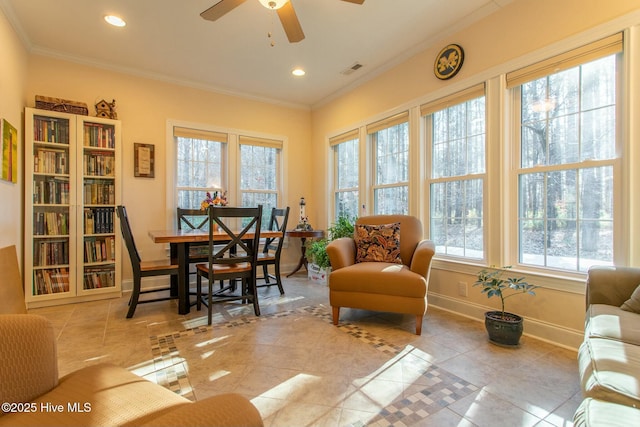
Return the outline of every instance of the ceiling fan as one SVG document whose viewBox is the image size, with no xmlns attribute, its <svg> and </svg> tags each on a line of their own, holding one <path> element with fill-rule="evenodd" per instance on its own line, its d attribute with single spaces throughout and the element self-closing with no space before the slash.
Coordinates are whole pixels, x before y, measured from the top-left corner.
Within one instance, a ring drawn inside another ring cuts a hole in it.
<svg viewBox="0 0 640 427">
<path fill-rule="evenodd" d="M 303 40 L 305 36 L 292 4 L 290 0 L 259 0 L 262 5 L 271 10 L 276 10 L 287 37 L 290 43 L 295 43 Z M 220 0 L 220 1 L 201 13 L 200 16 L 206 20 L 215 21 L 246 1 L 247 0 Z M 365 0 L 341 0 L 343 1 L 358 4 L 363 4 Z"/>
</svg>

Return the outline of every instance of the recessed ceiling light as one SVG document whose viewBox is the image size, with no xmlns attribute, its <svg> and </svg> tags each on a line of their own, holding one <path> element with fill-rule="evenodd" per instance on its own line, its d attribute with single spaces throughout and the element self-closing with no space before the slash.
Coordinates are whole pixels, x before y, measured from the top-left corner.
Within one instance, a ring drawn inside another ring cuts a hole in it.
<svg viewBox="0 0 640 427">
<path fill-rule="evenodd" d="M 117 16 L 113 15 L 108 15 L 104 17 L 104 18 L 106 22 L 114 26 L 121 27 L 125 27 L 126 23 L 123 19 Z"/>
<path fill-rule="evenodd" d="M 303 76 L 307 73 L 301 68 L 296 68 L 292 70 L 292 74 L 295 76 L 301 77 L 299 76 Z"/>
</svg>

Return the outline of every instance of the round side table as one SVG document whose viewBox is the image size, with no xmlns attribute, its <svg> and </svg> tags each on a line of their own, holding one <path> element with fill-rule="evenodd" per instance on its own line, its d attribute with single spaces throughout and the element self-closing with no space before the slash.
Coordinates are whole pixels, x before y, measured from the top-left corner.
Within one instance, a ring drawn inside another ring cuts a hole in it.
<svg viewBox="0 0 640 427">
<path fill-rule="evenodd" d="M 289 230 L 285 232 L 286 237 L 301 238 L 301 256 L 298 264 L 294 270 L 285 277 L 289 277 L 299 271 L 303 265 L 307 270 L 308 261 L 306 257 L 306 248 L 305 244 L 307 238 L 320 238 L 324 236 L 324 230 Z"/>
</svg>

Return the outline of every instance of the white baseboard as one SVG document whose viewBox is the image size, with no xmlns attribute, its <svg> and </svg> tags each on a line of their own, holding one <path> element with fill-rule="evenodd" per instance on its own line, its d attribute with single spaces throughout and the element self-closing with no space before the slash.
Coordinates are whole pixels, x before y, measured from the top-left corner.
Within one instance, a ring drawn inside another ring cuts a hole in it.
<svg viewBox="0 0 640 427">
<path fill-rule="evenodd" d="M 584 338 L 584 331 L 561 327 L 550 323 L 525 317 L 524 320 L 524 335 L 545 341 L 561 347 L 573 350 L 577 350 Z M 428 297 L 428 304 L 435 307 L 476 320 L 480 322 L 484 322 L 484 314 L 487 310 L 487 307 L 466 302 L 443 295 L 429 292 Z"/>
</svg>

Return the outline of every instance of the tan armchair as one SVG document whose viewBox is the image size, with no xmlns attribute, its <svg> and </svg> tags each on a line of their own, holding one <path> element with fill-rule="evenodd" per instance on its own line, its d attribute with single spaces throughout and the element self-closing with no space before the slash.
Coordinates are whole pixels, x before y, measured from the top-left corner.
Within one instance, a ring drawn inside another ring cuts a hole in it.
<svg viewBox="0 0 640 427">
<path fill-rule="evenodd" d="M 250 401 L 238 394 L 226 393 L 193 402 L 161 386 L 146 380 L 118 366 L 107 364 L 98 364 L 86 367 L 58 379 L 56 341 L 51 323 L 43 316 L 28 314 L 0 314 L 0 400 L 5 404 L 0 412 L 0 426 L 119 426 L 123 425 L 170 426 L 264 426 L 260 414 Z"/>
<path fill-rule="evenodd" d="M 3 404 L 0 413 L 0 426 L 121 426 L 239 426 L 262 427 L 263 423 L 259 412 L 248 399 L 238 394 L 226 393 L 193 402 L 163 387 L 138 376 L 121 367 L 109 364 L 98 364 L 86 367 L 59 378 L 55 331 L 50 321 L 44 317 L 26 313 L 15 246 L 0 249 L 0 315 L 0 400 Z"/>
<path fill-rule="evenodd" d="M 378 311 L 413 314 L 416 316 L 416 334 L 421 335 L 422 320 L 427 308 L 427 292 L 432 258 L 435 253 L 435 245 L 430 240 L 422 240 L 423 231 L 421 221 L 412 216 L 402 215 L 380 215 L 359 218 L 355 224 L 379 225 L 400 222 L 400 256 L 402 264 L 382 262 L 356 262 L 356 246 L 354 238 L 342 238 L 332 241 L 327 247 L 332 269 L 329 279 L 330 298 L 333 314 L 333 324 L 338 325 L 340 308 L 345 307 Z"/>
</svg>

